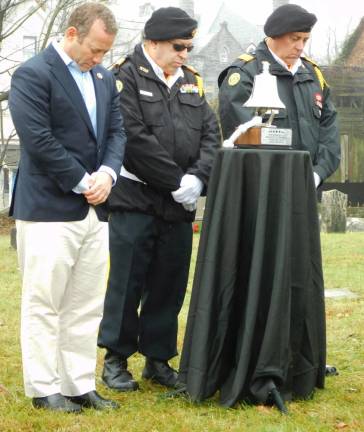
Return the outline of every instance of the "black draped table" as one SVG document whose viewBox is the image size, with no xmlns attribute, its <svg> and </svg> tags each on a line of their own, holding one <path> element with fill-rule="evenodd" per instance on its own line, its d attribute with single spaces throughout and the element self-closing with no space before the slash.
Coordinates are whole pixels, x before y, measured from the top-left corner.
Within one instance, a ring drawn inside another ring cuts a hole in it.
<svg viewBox="0 0 364 432">
<path fill-rule="evenodd" d="M 309 153 L 305 151 L 253 149 L 221 149 L 217 155 L 210 181 L 187 324 L 180 365 L 180 381 L 193 401 L 202 401 L 219 391 L 221 405 L 231 407 L 239 401 L 268 402 L 274 390 L 285 400 L 310 397 L 315 388 L 324 386 L 326 352 L 324 293 L 316 193 Z"/>
</svg>

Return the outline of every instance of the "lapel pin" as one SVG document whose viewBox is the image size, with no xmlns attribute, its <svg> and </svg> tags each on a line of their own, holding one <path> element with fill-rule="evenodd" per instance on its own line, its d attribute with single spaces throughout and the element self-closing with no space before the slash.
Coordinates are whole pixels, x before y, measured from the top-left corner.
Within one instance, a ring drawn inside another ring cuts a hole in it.
<svg viewBox="0 0 364 432">
<path fill-rule="evenodd" d="M 103 76 L 99 71 L 96 75 L 98 79 L 103 79 Z"/>
</svg>

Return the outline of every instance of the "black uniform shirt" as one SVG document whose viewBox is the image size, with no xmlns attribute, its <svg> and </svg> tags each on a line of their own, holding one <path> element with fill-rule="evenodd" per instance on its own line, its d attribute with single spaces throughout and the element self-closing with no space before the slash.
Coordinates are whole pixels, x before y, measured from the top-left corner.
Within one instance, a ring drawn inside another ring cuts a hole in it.
<svg viewBox="0 0 364 432">
<path fill-rule="evenodd" d="M 255 75 L 262 72 L 262 61 L 268 61 L 270 65 L 270 74 L 277 76 L 278 93 L 286 108 L 276 115 L 273 122 L 278 128 L 292 128 L 292 144 L 294 148 L 310 152 L 315 172 L 324 180 L 337 169 L 340 159 L 340 145 L 336 111 L 331 100 L 329 87 L 323 82 L 322 88 L 312 63 L 302 57 L 302 64 L 294 75 L 293 75 L 273 58 L 265 42 L 261 42 L 257 48 L 256 52 L 250 61 L 239 59 L 221 73 L 219 79 L 219 109 L 222 129 L 224 138 L 228 138 L 238 125 L 251 119 L 254 113 L 253 109 L 242 107 L 251 94 Z"/>
<path fill-rule="evenodd" d="M 207 103 L 199 85 L 196 73 L 189 68 L 183 66 L 184 76 L 178 79 L 171 89 L 157 77 L 143 53 L 141 45 L 137 45 L 133 54 L 114 70 L 120 91 L 121 110 L 124 117 L 127 141 L 124 163 L 125 168 L 145 183 L 120 177 L 117 184 L 113 189 L 109 202 L 111 210 L 116 209 L 142 212 L 159 216 L 168 221 L 192 221 L 195 213 L 186 211 L 181 204 L 176 203 L 170 193 L 179 188 L 182 176 L 187 173 L 195 175 L 207 186 L 211 168 L 216 150 L 220 144 L 220 139 L 216 117 Z"/>
</svg>

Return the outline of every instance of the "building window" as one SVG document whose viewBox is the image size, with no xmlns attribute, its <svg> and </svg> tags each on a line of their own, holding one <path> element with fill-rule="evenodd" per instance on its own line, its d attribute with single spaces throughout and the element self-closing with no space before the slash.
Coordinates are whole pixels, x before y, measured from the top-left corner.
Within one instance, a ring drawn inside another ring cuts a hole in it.
<svg viewBox="0 0 364 432">
<path fill-rule="evenodd" d="M 220 54 L 220 62 L 223 63 L 227 63 L 229 60 L 229 51 L 227 47 L 223 47 L 223 48 Z"/>
<path fill-rule="evenodd" d="M 23 36 L 23 60 L 26 60 L 32 57 L 36 54 L 36 44 L 37 40 L 36 36 Z"/>
<path fill-rule="evenodd" d="M 139 16 L 140 18 L 145 17 L 149 17 L 152 13 L 154 11 L 154 7 L 153 6 L 150 2 L 147 2 L 139 6 Z"/>
</svg>

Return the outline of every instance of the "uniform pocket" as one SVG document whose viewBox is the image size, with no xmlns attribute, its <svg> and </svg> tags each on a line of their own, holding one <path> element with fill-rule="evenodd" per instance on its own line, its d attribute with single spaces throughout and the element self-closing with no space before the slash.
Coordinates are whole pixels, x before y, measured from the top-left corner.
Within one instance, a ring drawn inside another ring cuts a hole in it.
<svg viewBox="0 0 364 432">
<path fill-rule="evenodd" d="M 188 125 L 192 128 L 197 130 L 201 130 L 202 126 L 203 115 L 202 110 L 203 100 L 198 94 L 194 93 L 179 93 L 178 97 L 181 107 L 182 112 L 185 118 Z"/>
<path fill-rule="evenodd" d="M 163 101 L 162 95 L 155 95 L 151 93 L 150 95 L 140 94 L 139 98 L 144 120 L 148 126 L 161 126 L 165 124 L 163 115 L 165 107 Z"/>
</svg>

